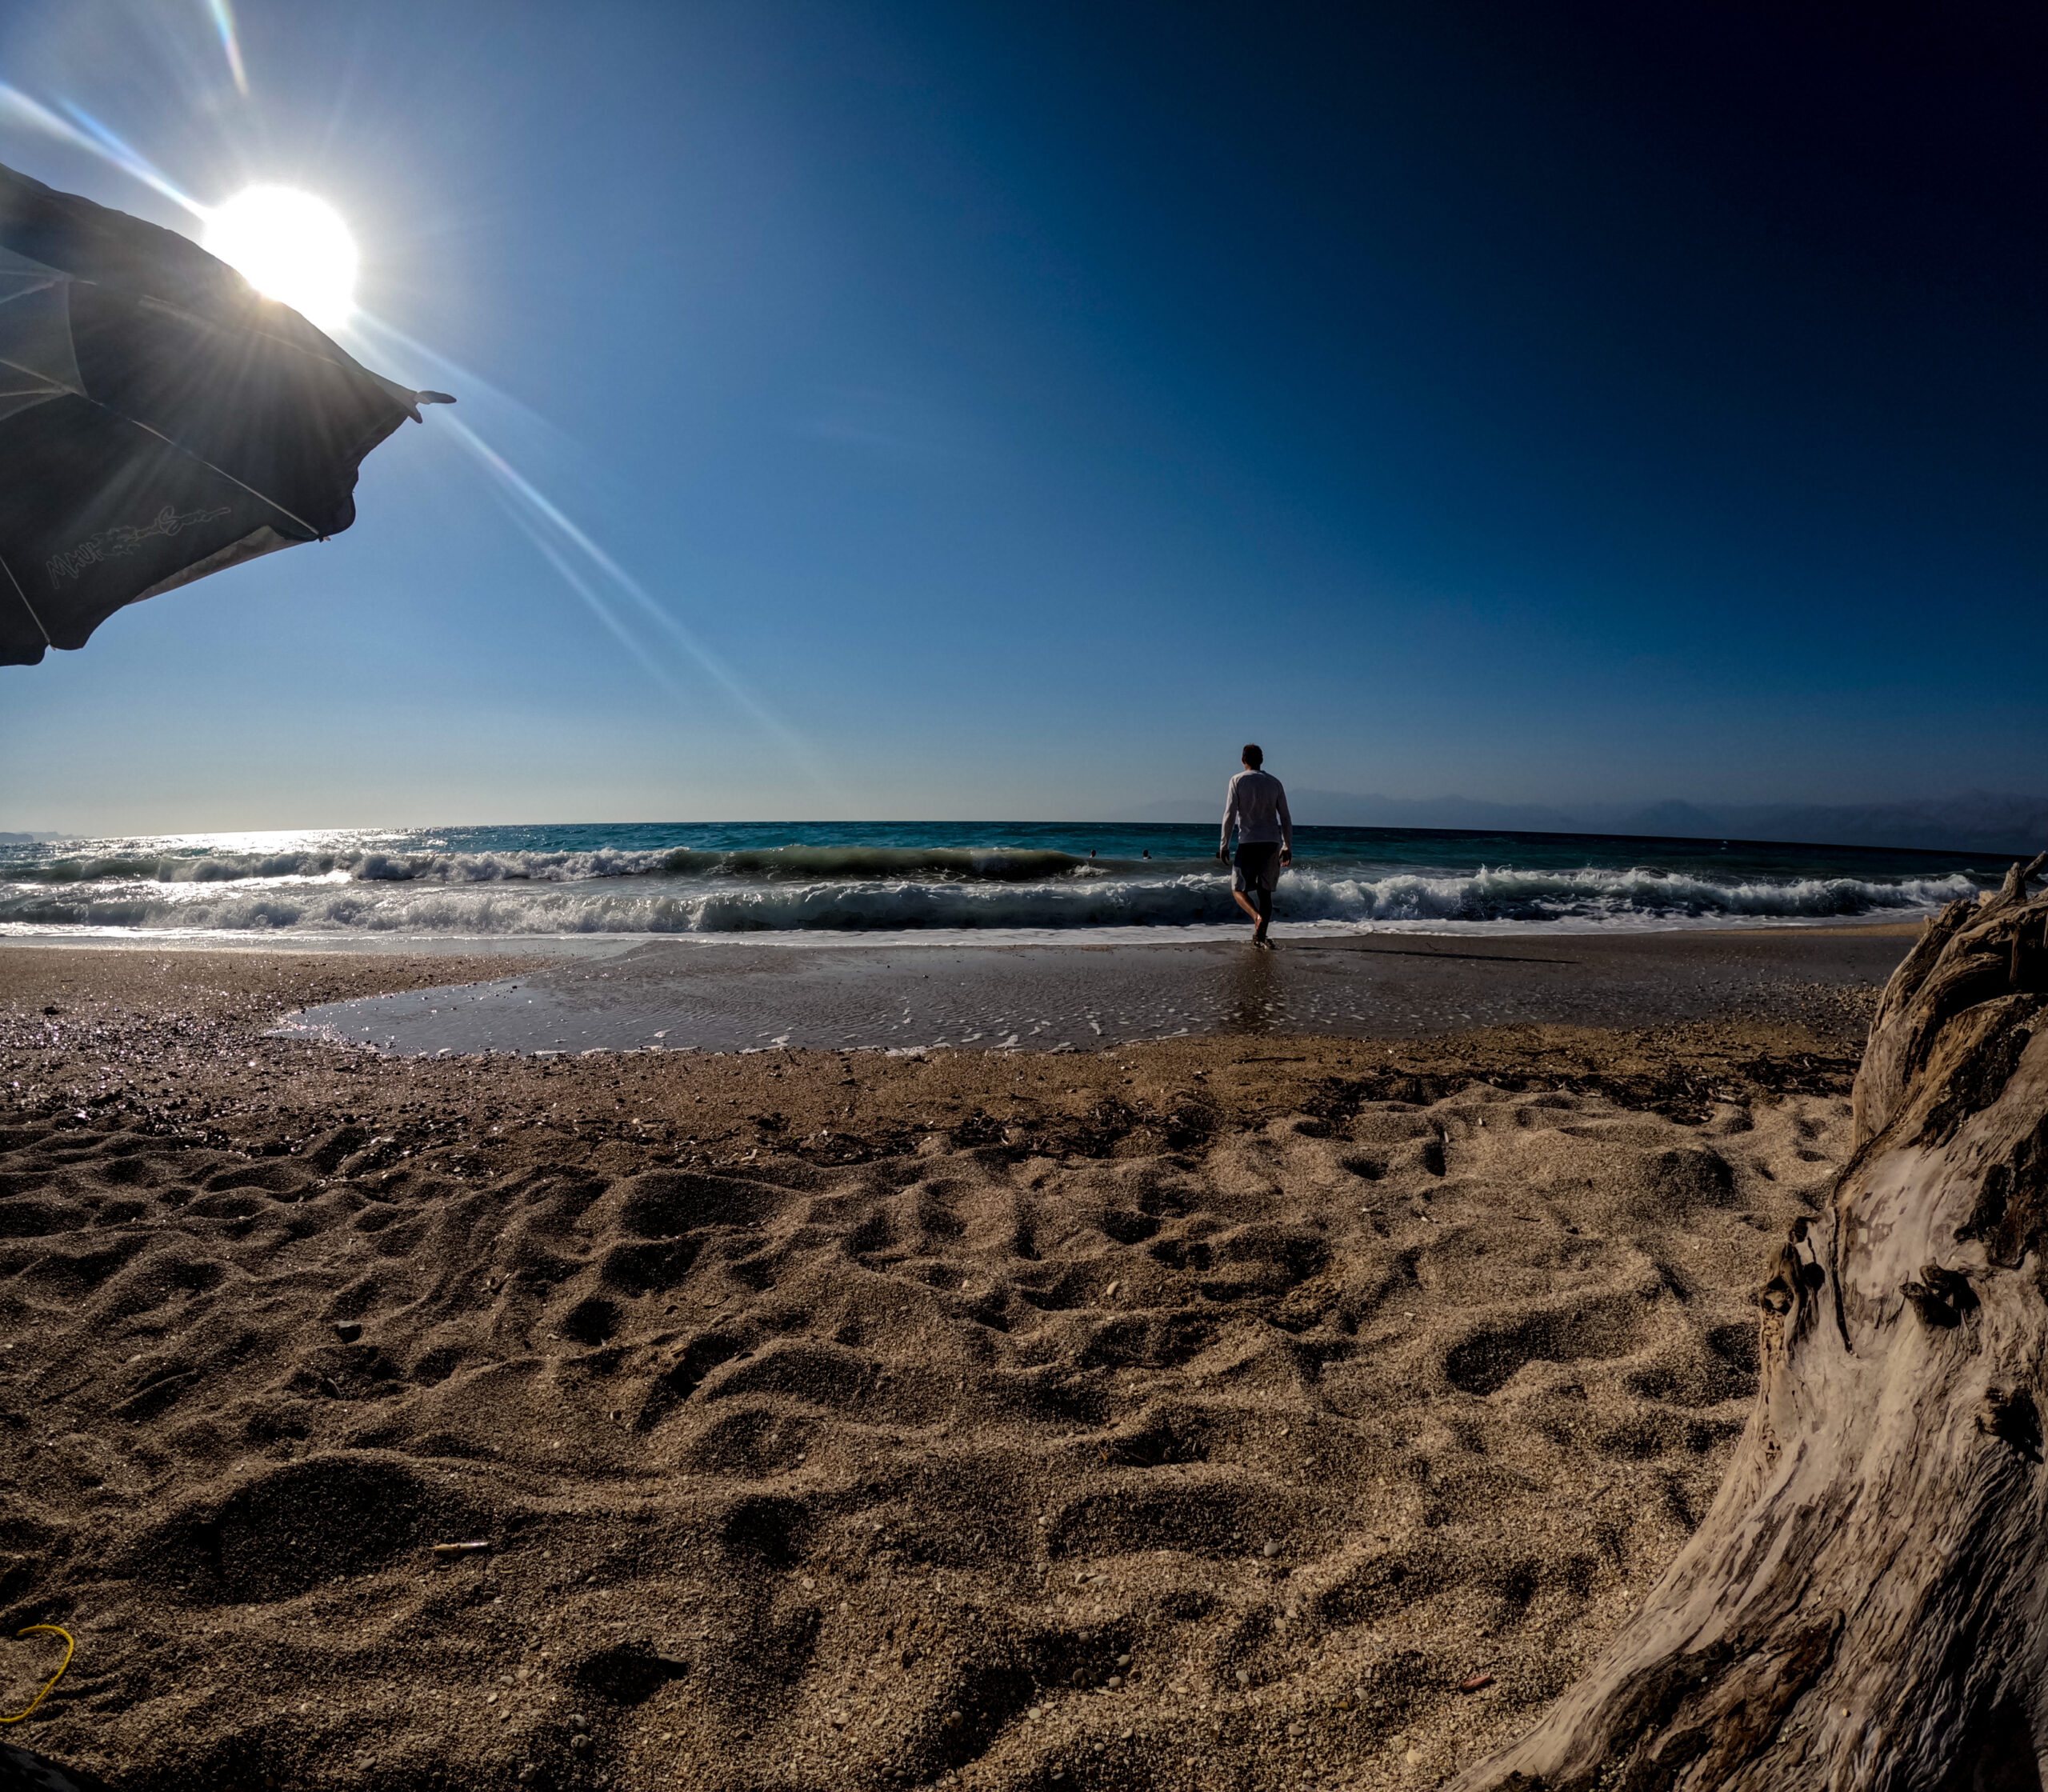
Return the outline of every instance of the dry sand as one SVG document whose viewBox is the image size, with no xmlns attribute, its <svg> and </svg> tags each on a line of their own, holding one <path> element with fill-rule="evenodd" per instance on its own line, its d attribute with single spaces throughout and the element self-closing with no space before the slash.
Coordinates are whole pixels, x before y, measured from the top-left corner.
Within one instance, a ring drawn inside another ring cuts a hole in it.
<svg viewBox="0 0 2048 1792">
<path fill-rule="evenodd" d="M 1626 1033 L 1531 1026 L 1410 1042 L 1205 1038 L 1070 1056 L 794 1054 L 390 1061 L 260 1035 L 302 1004 L 505 973 L 506 962 L 6 950 L 0 977 L 0 1635 L 34 1621 L 66 1625 L 80 1649 L 59 1694 L 11 1736 L 131 1792 L 176 1787 L 1427 1786 L 1528 1722 L 1637 1605 L 1708 1503 L 1753 1391 L 1754 1289 L 1772 1242 L 1825 1185 L 1843 1150 L 1858 1025 L 1853 995 L 1828 1030 L 1723 1022 Z M 54 1658 L 45 1639 L 3 1646 L 0 1697 L 18 1710 Z"/>
</svg>

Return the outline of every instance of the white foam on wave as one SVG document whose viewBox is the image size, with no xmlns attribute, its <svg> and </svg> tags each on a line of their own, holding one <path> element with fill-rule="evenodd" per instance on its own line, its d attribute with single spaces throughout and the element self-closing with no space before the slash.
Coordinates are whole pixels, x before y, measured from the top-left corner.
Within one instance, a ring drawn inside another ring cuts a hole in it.
<svg viewBox="0 0 2048 1792">
<path fill-rule="evenodd" d="M 721 851 L 670 846 L 656 849 L 504 850 L 469 852 L 350 842 L 286 844 L 261 851 L 147 850 L 150 842 L 91 843 L 98 849 L 66 857 L 44 854 L 0 873 L 0 878 L 58 888 L 141 882 L 168 886 L 306 880 L 462 886 L 502 883 L 570 884 L 626 878 L 750 879 L 775 882 L 898 878 L 942 882 L 986 881 L 1010 883 L 1097 874 L 1098 866 L 1066 853 L 1043 849 L 786 846 Z"/>
<path fill-rule="evenodd" d="M 841 878 L 802 882 L 616 875 L 574 882 L 386 879 L 295 870 L 269 878 L 0 885 L 0 928 L 19 929 L 493 936 L 951 933 L 1112 931 L 1242 926 L 1224 875 L 1206 871 L 1015 882 Z M 1414 927 L 1644 926 L 1814 921 L 1921 914 L 1978 890 L 1963 875 L 1886 882 L 1850 878 L 1715 882 L 1650 869 L 1522 871 L 1502 866 L 1462 874 L 1346 873 L 1298 865 L 1283 880 L 1277 910 L 1282 922 L 1336 931 Z"/>
</svg>

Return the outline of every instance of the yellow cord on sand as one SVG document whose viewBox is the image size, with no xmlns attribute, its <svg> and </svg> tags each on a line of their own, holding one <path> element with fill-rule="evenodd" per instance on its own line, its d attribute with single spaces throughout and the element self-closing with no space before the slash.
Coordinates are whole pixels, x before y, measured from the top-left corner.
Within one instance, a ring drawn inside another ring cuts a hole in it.
<svg viewBox="0 0 2048 1792">
<path fill-rule="evenodd" d="M 54 1675 L 25 1710 L 16 1715 L 0 1718 L 0 1724 L 13 1724 L 22 1721 L 30 1715 L 61 1681 L 75 1650 L 75 1642 L 68 1632 L 54 1625 L 38 1624 L 27 1626 L 18 1633 L 19 1638 L 38 1632 L 54 1634 L 62 1638 L 66 1646 L 65 1655 Z"/>
</svg>

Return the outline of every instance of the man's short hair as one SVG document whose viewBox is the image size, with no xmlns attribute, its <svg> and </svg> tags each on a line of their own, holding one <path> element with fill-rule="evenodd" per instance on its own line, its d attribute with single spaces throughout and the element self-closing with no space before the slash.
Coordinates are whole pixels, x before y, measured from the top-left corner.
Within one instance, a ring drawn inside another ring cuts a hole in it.
<svg viewBox="0 0 2048 1792">
<path fill-rule="evenodd" d="M 1247 744 L 1243 747 L 1241 756 L 1243 763 L 1252 769 L 1260 769 L 1262 766 L 1263 755 L 1262 748 L 1255 744 Z"/>
</svg>

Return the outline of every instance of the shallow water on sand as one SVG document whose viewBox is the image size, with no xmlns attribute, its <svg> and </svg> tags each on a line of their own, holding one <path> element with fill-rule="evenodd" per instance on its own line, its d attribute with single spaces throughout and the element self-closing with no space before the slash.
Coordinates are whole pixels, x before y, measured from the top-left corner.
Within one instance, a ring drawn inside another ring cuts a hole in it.
<svg viewBox="0 0 2048 1792">
<path fill-rule="evenodd" d="M 790 1047 L 880 1050 L 1087 1050 L 1140 1039 L 1214 1034 L 1314 1034 L 1401 1039 L 1496 1025 L 1646 1026 L 1738 1012 L 1750 1018 L 1826 1026 L 1839 1021 L 1842 1002 L 1882 982 L 1908 944 L 1894 934 L 1846 928 L 1832 931 L 1643 934 L 1452 941 L 1399 937 L 1304 942 L 1263 953 L 1243 943 L 1158 946 L 850 944 L 831 950 L 660 941 L 604 960 L 565 959 L 487 983 L 325 1005 L 286 1022 L 282 1033 L 400 1054 L 483 1051 L 559 1054 L 593 1050 L 749 1050 Z"/>
</svg>

